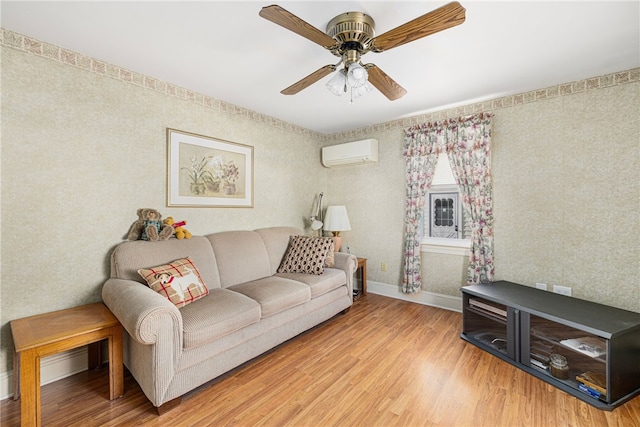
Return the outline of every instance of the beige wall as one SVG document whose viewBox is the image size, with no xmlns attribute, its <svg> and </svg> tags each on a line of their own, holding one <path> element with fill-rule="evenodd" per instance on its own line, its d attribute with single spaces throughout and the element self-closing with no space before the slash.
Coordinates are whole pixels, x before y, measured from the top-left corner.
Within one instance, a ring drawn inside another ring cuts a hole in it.
<svg viewBox="0 0 640 427">
<path fill-rule="evenodd" d="M 113 247 L 124 239 L 139 207 L 152 207 L 177 220 L 188 220 L 187 228 L 195 234 L 280 225 L 304 226 L 303 219 L 312 210 L 313 196 L 322 190 L 326 172 L 319 162 L 319 138 L 311 132 L 294 131 L 262 117 L 257 120 L 175 97 L 44 58 L 4 47 L 2 52 L 2 229 L 1 304 L 2 345 L 0 353 L 0 373 L 12 370 L 9 320 L 100 300 L 101 287 L 108 274 L 108 254 Z M 255 208 L 166 208 L 166 127 L 207 135 L 254 146 L 255 182 Z"/>
<path fill-rule="evenodd" d="M 640 312 L 640 110 L 640 84 L 636 82 L 532 103 L 498 111 L 495 123 L 493 154 L 494 195 L 496 216 L 495 237 L 496 274 L 499 278 L 531 284 L 541 282 L 573 287 L 573 296 Z"/>
<path fill-rule="evenodd" d="M 401 283 L 402 273 L 404 190 L 404 165 L 401 154 L 403 129 L 413 124 L 485 111 L 493 111 L 492 168 L 494 180 L 495 244 L 496 280 L 507 280 L 531 286 L 538 282 L 572 287 L 573 296 L 640 312 L 640 119 L 640 69 L 604 76 L 379 125 L 331 136 L 332 143 L 377 137 L 380 148 L 379 163 L 335 170 L 329 174 L 328 190 L 335 203 L 348 205 L 353 231 L 343 233 L 345 241 L 357 255 L 367 257 L 369 280 L 394 285 Z M 460 256 L 423 253 L 423 290 L 446 295 L 460 296 L 459 288 L 466 283 L 466 260 Z M 381 262 L 387 263 L 387 272 L 380 271 Z"/>
<path fill-rule="evenodd" d="M 575 296 L 640 312 L 638 281 L 640 253 L 638 114 L 640 85 L 639 70 L 529 93 L 331 135 L 322 135 L 133 74 L 115 70 L 91 59 L 52 54 L 51 46 L 31 54 L 5 35 L 2 51 L 1 244 L 1 324 L 0 374 L 11 370 L 10 319 L 96 301 L 108 272 L 108 251 L 123 239 L 139 207 L 156 207 L 166 216 L 188 220 L 188 228 L 196 234 L 286 224 L 301 226 L 318 192 L 325 191 L 325 204 L 347 204 L 353 230 L 344 234 L 345 244 L 357 255 L 369 258 L 369 280 L 398 286 L 402 272 L 404 193 L 404 163 L 402 157 L 402 129 L 412 124 L 481 111 L 494 111 L 493 161 L 496 221 L 496 277 L 529 285 L 540 281 L 572 287 Z M 255 207 L 250 209 L 166 208 L 166 130 L 167 126 L 255 146 Z M 379 160 L 377 164 L 327 170 L 320 166 L 319 146 L 369 137 L 379 139 Z M 463 257 L 429 254 L 424 261 L 424 291 L 458 296 L 466 262 Z M 603 160 L 616 165 L 611 169 L 603 168 Z M 381 261 L 388 265 L 386 273 L 380 270 Z"/>
</svg>

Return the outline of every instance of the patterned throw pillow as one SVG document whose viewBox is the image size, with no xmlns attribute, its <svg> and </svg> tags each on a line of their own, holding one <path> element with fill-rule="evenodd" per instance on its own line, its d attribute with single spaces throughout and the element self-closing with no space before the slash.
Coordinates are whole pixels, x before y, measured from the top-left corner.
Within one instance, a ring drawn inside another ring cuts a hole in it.
<svg viewBox="0 0 640 427">
<path fill-rule="evenodd" d="M 141 269 L 137 271 L 147 282 L 150 288 L 167 298 L 175 305 L 180 308 L 198 299 L 208 295 L 209 291 L 203 281 L 199 272 L 191 258 L 187 257 L 172 262 L 168 264 L 147 269 Z"/>
<path fill-rule="evenodd" d="M 324 267 L 326 258 L 329 251 L 333 246 L 333 238 L 326 237 L 291 236 L 288 248 L 278 269 L 278 273 L 305 273 L 319 275 L 324 273 Z"/>
</svg>

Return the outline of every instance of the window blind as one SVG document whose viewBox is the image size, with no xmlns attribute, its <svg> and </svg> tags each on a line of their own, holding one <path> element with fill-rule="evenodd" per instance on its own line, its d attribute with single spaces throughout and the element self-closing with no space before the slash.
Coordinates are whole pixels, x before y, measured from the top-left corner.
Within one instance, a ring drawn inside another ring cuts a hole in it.
<svg viewBox="0 0 640 427">
<path fill-rule="evenodd" d="M 439 154 L 438 160 L 436 166 L 432 183 L 431 186 L 438 185 L 456 185 L 455 179 L 452 172 L 448 158 L 445 152 Z"/>
</svg>

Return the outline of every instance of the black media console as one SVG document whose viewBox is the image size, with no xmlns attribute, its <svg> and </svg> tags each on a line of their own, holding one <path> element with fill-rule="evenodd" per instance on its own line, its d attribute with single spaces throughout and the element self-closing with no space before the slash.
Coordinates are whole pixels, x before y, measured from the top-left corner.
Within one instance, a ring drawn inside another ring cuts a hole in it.
<svg viewBox="0 0 640 427">
<path fill-rule="evenodd" d="M 463 339 L 574 396 L 600 409 L 611 410 L 640 393 L 640 314 L 587 301 L 504 281 L 463 287 L 463 329 L 461 335 Z"/>
</svg>

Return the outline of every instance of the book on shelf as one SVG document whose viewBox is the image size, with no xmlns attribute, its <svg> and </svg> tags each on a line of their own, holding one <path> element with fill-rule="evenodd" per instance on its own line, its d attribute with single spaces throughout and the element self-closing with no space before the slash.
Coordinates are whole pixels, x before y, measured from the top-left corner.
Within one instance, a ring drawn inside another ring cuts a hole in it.
<svg viewBox="0 0 640 427">
<path fill-rule="evenodd" d="M 530 356 L 533 360 L 534 359 L 544 364 L 547 368 L 550 361 L 550 357 L 553 352 L 553 346 L 539 340 L 535 339 L 531 341 Z"/>
<path fill-rule="evenodd" d="M 485 301 L 483 301 L 473 298 L 469 298 L 469 305 L 482 311 L 488 312 L 495 315 L 505 318 L 507 317 L 507 312 L 505 308 L 493 305 Z"/>
<path fill-rule="evenodd" d="M 576 380 L 580 383 L 590 388 L 595 390 L 604 395 L 606 395 L 606 380 L 604 375 L 600 373 L 593 371 L 588 371 L 583 373 L 576 376 Z"/>
<path fill-rule="evenodd" d="M 604 340 L 597 337 L 590 336 L 592 337 L 586 337 L 570 339 L 561 340 L 560 343 L 570 348 L 586 355 L 594 358 L 599 356 L 606 355 L 606 344 Z"/>
<path fill-rule="evenodd" d="M 595 398 L 600 398 L 602 394 L 598 391 L 581 383 L 578 386 L 579 390 L 580 390 L 589 395 Z"/>
<path fill-rule="evenodd" d="M 533 359 L 537 360 L 539 362 L 548 366 L 548 365 L 550 361 L 550 354 L 546 354 L 537 352 L 533 349 L 531 349 L 530 354 L 530 358 Z"/>
</svg>

